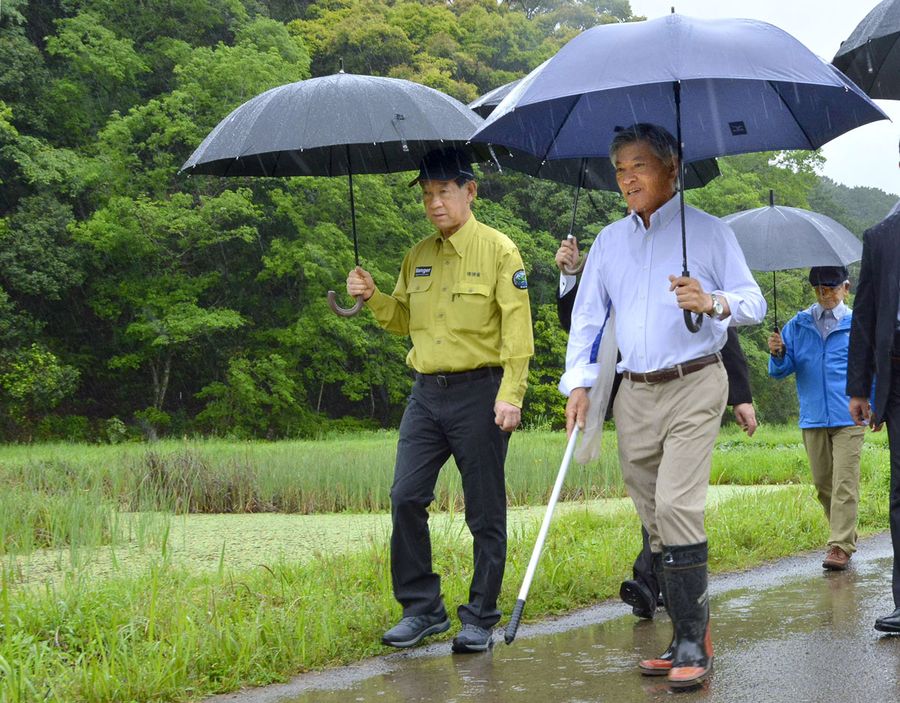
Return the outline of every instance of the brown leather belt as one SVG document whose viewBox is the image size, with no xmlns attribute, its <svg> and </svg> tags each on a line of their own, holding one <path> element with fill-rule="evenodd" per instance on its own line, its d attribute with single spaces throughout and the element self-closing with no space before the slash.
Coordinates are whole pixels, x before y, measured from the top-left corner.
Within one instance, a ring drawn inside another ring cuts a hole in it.
<svg viewBox="0 0 900 703">
<path fill-rule="evenodd" d="M 638 373 L 627 371 L 623 371 L 623 377 L 631 381 L 646 383 L 662 383 L 677 379 L 715 363 L 721 361 L 721 353 L 717 353 L 697 358 L 672 367 L 644 373 Z"/>
</svg>

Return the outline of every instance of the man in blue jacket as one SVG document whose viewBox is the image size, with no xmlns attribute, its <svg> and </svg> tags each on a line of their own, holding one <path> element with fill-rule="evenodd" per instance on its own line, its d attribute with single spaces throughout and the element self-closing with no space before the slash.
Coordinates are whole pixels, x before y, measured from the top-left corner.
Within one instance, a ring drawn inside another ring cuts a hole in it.
<svg viewBox="0 0 900 703">
<path fill-rule="evenodd" d="M 791 319 L 780 333 L 775 331 L 767 341 L 771 353 L 767 372 L 774 378 L 783 378 L 794 372 L 800 409 L 799 420 L 817 494 L 830 525 L 828 551 L 822 565 L 827 570 L 845 570 L 856 547 L 856 533 L 859 493 L 860 460 L 865 428 L 856 426 L 849 413 L 846 386 L 848 351 L 852 312 L 843 301 L 849 290 L 848 270 L 842 266 L 822 266 L 810 268 L 809 280 L 815 291 L 817 302 Z"/>
</svg>

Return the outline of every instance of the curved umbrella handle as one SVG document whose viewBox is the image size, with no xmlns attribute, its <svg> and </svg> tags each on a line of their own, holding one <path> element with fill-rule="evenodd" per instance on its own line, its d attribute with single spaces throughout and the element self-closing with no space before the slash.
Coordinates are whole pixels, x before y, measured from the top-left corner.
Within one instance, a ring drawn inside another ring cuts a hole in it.
<svg viewBox="0 0 900 703">
<path fill-rule="evenodd" d="M 562 272 L 567 275 L 577 275 L 581 273 L 585 265 L 586 261 L 586 257 L 580 253 L 578 262 L 575 267 L 569 267 L 564 264 L 561 268 Z"/>
<path fill-rule="evenodd" d="M 703 316 L 702 314 L 694 318 L 689 310 L 683 310 L 685 324 L 688 330 L 692 333 L 697 333 L 701 329 L 703 321 Z"/>
<path fill-rule="evenodd" d="M 364 303 L 363 296 L 361 295 L 356 296 L 356 302 L 351 308 L 342 308 L 337 302 L 337 297 L 335 291 L 329 290 L 327 294 L 328 303 L 332 310 L 338 315 L 344 317 L 351 317 L 356 315 L 362 308 Z"/>
</svg>

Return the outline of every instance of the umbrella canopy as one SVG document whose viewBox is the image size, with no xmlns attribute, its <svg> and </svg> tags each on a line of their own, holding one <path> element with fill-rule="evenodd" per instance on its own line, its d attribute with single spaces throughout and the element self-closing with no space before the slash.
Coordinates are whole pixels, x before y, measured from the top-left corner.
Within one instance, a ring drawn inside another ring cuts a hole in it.
<svg viewBox="0 0 900 703">
<path fill-rule="evenodd" d="M 550 180 L 564 184 L 599 190 L 618 191 L 614 168 L 608 157 L 544 160 L 519 149 L 497 150 L 494 158 L 500 166 L 528 174 L 533 177 Z M 721 174 L 715 159 L 707 159 L 686 164 L 684 178 L 685 188 L 690 189 L 702 187 Z M 503 85 L 486 93 L 470 103 L 468 107 L 486 119 L 521 79 Z"/>
<path fill-rule="evenodd" d="M 897 201 L 892 208 L 888 213 L 887 217 L 890 217 L 898 213 L 900 213 L 900 200 Z"/>
<path fill-rule="evenodd" d="M 674 14 L 648 21 L 594 26 L 569 41 L 558 53 L 517 83 L 473 137 L 474 141 L 489 142 L 525 151 L 545 159 L 605 156 L 617 129 L 638 122 L 652 122 L 677 134 L 676 108 L 683 104 L 681 127 L 684 160 L 689 161 L 725 155 L 777 149 L 815 149 L 850 129 L 887 117 L 861 90 L 784 31 L 761 21 L 697 19 Z"/>
<path fill-rule="evenodd" d="M 771 271 L 818 266 L 844 266 L 860 260 L 862 255 L 862 242 L 842 225 L 826 215 L 798 208 L 772 205 L 735 213 L 722 218 L 733 230 L 750 269 L 761 271 Z"/>
<path fill-rule="evenodd" d="M 842 44 L 832 63 L 842 71 L 872 98 L 900 99 L 900 0 L 883 0 L 871 10 Z"/>
<path fill-rule="evenodd" d="M 778 330 L 777 311 L 777 288 L 774 271 L 817 266 L 844 266 L 860 260 L 862 255 L 862 242 L 842 225 L 828 216 L 803 209 L 774 205 L 774 193 L 770 190 L 770 206 L 738 212 L 722 218 L 733 230 L 749 267 L 756 271 L 773 271 L 773 308 L 774 328 Z"/>
<path fill-rule="evenodd" d="M 618 129 L 643 121 L 663 126 L 677 137 L 680 164 L 717 156 L 778 149 L 814 149 L 851 129 L 887 117 L 866 95 L 835 68 L 825 63 L 790 35 L 769 24 L 753 20 L 710 20 L 674 15 L 642 22 L 598 25 L 573 38 L 558 53 L 518 82 L 471 139 L 518 149 L 544 159 L 608 156 L 609 146 Z M 683 192 L 681 196 L 683 275 L 688 276 Z M 685 310 L 685 322 L 691 331 L 698 331 L 703 317 L 694 322 Z"/>
<path fill-rule="evenodd" d="M 355 260 L 359 264 L 352 174 L 376 174 L 418 169 L 423 155 L 436 148 L 455 146 L 471 153 L 474 160 L 482 160 L 490 154 L 486 147 L 468 144 L 468 139 L 484 120 L 461 102 L 432 88 L 402 79 L 340 73 L 272 88 L 236 108 L 211 131 L 180 169 L 184 172 L 225 176 L 348 176 L 350 207 Z M 338 307 L 334 291 L 328 291 L 328 301 L 335 312 L 349 317 L 362 308 L 361 295 L 352 309 Z"/>
<path fill-rule="evenodd" d="M 214 128 L 182 166 L 182 171 L 223 176 L 331 176 L 385 173 L 418 169 L 421 158 L 430 150 L 444 146 L 455 146 L 472 150 L 465 144 L 483 120 L 459 101 L 432 88 L 402 79 L 342 73 L 296 82 L 271 89 L 251 99 L 234 110 Z"/>
</svg>

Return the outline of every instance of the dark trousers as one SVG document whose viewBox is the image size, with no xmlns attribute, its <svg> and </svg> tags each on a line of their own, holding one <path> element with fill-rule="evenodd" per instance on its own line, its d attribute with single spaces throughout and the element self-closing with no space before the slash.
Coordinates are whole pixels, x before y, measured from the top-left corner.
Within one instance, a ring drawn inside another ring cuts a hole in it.
<svg viewBox="0 0 900 703">
<path fill-rule="evenodd" d="M 893 550 L 892 590 L 895 607 L 900 607 L 900 368 L 894 367 L 892 375 L 890 392 L 885 412 L 885 421 L 887 425 L 890 451 L 890 484 L 889 507 L 889 521 Z"/>
<path fill-rule="evenodd" d="M 633 579 L 642 582 L 650 591 L 657 598 L 660 592 L 660 586 L 653 568 L 653 561 L 649 541 L 649 535 L 643 524 L 641 528 L 642 540 L 642 550 L 638 555 L 633 565 Z"/>
<path fill-rule="evenodd" d="M 506 556 L 506 504 L 504 466 L 510 434 L 495 426 L 493 409 L 502 374 L 501 369 L 490 369 L 483 378 L 453 383 L 439 385 L 430 377 L 419 377 L 415 383 L 401 422 L 394 478 L 391 494 L 393 529 L 391 540 L 391 564 L 394 595 L 403 607 L 403 616 L 413 616 L 443 609 L 439 576 L 433 572 L 427 507 L 434 499 L 434 488 L 441 468 L 452 454 L 461 474 L 465 507 L 465 519 L 473 538 L 474 572 L 470 587 L 468 604 L 458 606 L 458 616 L 462 622 L 490 628 L 500 620 L 497 601 L 502 583 Z"/>
</svg>

